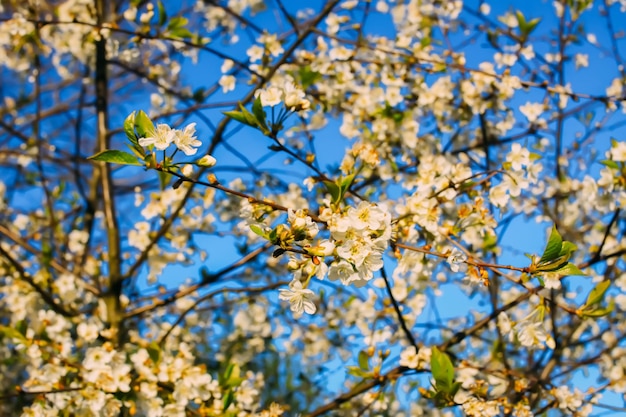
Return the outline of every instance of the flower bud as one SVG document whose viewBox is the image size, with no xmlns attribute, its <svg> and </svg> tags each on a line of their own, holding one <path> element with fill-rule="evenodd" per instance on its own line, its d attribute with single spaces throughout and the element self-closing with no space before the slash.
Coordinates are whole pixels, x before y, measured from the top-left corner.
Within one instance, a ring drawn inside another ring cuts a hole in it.
<svg viewBox="0 0 626 417">
<path fill-rule="evenodd" d="M 195 163 L 196 165 L 209 168 L 215 166 L 217 161 L 214 157 L 208 154 L 207 154 L 197 161 Z"/>
</svg>

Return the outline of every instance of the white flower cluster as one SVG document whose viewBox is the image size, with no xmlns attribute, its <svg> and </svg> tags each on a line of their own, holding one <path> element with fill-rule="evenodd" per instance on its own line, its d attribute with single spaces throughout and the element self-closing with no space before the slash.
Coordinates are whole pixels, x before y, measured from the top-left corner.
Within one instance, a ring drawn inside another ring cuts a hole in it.
<svg viewBox="0 0 626 417">
<path fill-rule="evenodd" d="M 262 105 L 265 106 L 273 107 L 283 102 L 286 108 L 292 111 L 299 111 L 308 110 L 311 105 L 310 101 L 306 99 L 304 91 L 298 87 L 292 81 L 286 80 L 282 86 L 273 85 L 265 89 L 260 89 L 255 92 L 255 97 L 260 97 Z"/>
<path fill-rule="evenodd" d="M 432 350 L 428 347 L 422 347 L 418 350 L 415 346 L 409 346 L 401 352 L 399 364 L 402 366 L 405 366 L 412 369 L 425 369 L 430 362 Z"/>
<path fill-rule="evenodd" d="M 203 145 L 195 136 L 195 123 L 191 123 L 181 130 L 179 129 L 173 129 L 166 124 L 158 124 L 150 136 L 138 139 L 141 146 L 147 146 L 154 145 L 157 150 L 166 150 L 173 142 L 178 149 L 184 152 L 187 156 L 195 155 L 197 151 L 196 147 Z"/>
<path fill-rule="evenodd" d="M 330 280 L 339 280 L 345 285 L 353 284 L 361 286 L 373 278 L 375 272 L 383 267 L 383 254 L 391 237 L 391 216 L 384 205 L 378 205 L 363 201 L 356 207 L 349 207 L 346 211 L 334 212 L 329 208 L 324 209 L 320 215 L 320 220 L 325 221 L 331 234 L 330 239 L 318 240 L 314 245 L 310 242 L 319 232 L 317 224 L 301 210 L 295 212 L 290 210 L 288 218 L 290 226 L 282 225 L 276 229 L 279 241 L 283 245 L 292 241 L 303 247 L 308 255 L 299 260 L 293 255 L 288 266 L 295 273 L 288 289 L 281 289 L 279 298 L 290 302 L 292 312 L 297 318 L 304 312 L 314 315 L 316 308 L 313 300 L 314 292 L 306 287 L 311 277 L 315 276 L 322 280 L 327 274 Z M 333 261 L 328 265 L 318 259 L 333 256 Z"/>
<path fill-rule="evenodd" d="M 330 280 L 339 280 L 345 285 L 351 284 L 362 285 L 373 278 L 373 273 L 381 269 L 383 265 L 382 253 L 386 250 L 391 234 L 391 216 L 384 205 L 377 205 L 362 201 L 357 207 L 351 207 L 344 213 L 332 213 L 328 208 L 320 215 L 321 219 L 327 221 L 335 247 L 336 259 L 331 263 L 328 274 Z"/>
<path fill-rule="evenodd" d="M 532 183 L 537 185 L 539 174 L 543 169 L 542 165 L 534 160 L 529 150 L 518 143 L 514 143 L 509 153 L 506 158 L 506 163 L 509 167 L 501 182 L 490 189 L 489 194 L 490 202 L 500 209 L 506 207 L 510 199 L 520 197 L 523 191 L 528 189 Z"/>
<path fill-rule="evenodd" d="M 555 341 L 549 332 L 545 329 L 545 325 L 539 307 L 515 324 L 513 324 L 506 313 L 502 312 L 498 317 L 498 326 L 502 334 L 508 336 L 510 341 L 516 339 L 523 346 L 530 349 L 544 349 L 547 347 L 551 349 L 555 349 Z"/>
<path fill-rule="evenodd" d="M 26 20 L 26 17 L 16 12 L 11 18 L 0 22 L 0 62 L 7 68 L 17 71 L 26 71 L 31 64 L 29 59 L 29 55 L 23 52 L 30 52 L 30 45 L 21 40 L 30 33 L 34 33 L 35 29 L 34 24 Z M 18 54 L 14 53 L 15 45 L 24 44 L 21 53 Z"/>
</svg>

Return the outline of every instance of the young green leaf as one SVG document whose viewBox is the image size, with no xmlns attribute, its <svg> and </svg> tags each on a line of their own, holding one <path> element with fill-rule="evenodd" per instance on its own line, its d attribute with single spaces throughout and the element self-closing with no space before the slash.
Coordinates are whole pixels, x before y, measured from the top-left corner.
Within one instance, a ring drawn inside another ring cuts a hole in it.
<svg viewBox="0 0 626 417">
<path fill-rule="evenodd" d="M 555 226 L 553 226 L 549 239 L 543 254 L 538 264 L 549 262 L 557 258 L 561 251 L 563 241 L 561 236 L 558 232 Z"/>
<path fill-rule="evenodd" d="M 453 387 L 454 373 L 454 367 L 449 357 L 445 352 L 441 352 L 435 345 L 432 349 L 430 365 L 432 374 L 436 382 L 436 386 L 437 390 L 450 393 Z"/>
<path fill-rule="evenodd" d="M 585 306 L 591 306 L 600 303 L 603 299 L 605 294 L 609 287 L 611 283 L 608 279 L 599 283 L 593 288 L 589 294 L 585 303 Z"/>
<path fill-rule="evenodd" d="M 533 32 L 539 23 L 540 23 L 541 19 L 539 18 L 535 18 L 529 21 L 528 21 L 525 27 L 525 34 L 528 35 Z"/>
<path fill-rule="evenodd" d="M 134 146 L 130 144 L 126 144 L 130 151 L 134 154 L 137 159 L 142 160 L 145 158 L 145 151 L 143 147 L 139 146 Z"/>
<path fill-rule="evenodd" d="M 364 370 L 357 366 L 348 366 L 347 369 L 348 374 L 354 376 L 362 378 L 367 378 L 371 376 L 371 372 Z"/>
<path fill-rule="evenodd" d="M 273 228 L 270 232 L 268 237 L 271 243 L 272 241 L 273 245 L 277 240 L 277 232 L 278 234 L 277 228 Z"/>
<path fill-rule="evenodd" d="M 340 188 L 342 195 L 348 190 L 352 183 L 354 179 L 356 174 L 351 174 L 342 179 L 340 183 Z"/>
<path fill-rule="evenodd" d="M 607 167 L 615 170 L 619 170 L 619 166 L 617 162 L 610 160 L 604 160 L 600 161 L 601 164 L 607 166 Z"/>
<path fill-rule="evenodd" d="M 162 1 L 159 0 L 157 3 L 158 13 L 159 18 L 158 22 L 158 26 L 162 26 L 167 20 L 167 14 L 163 5 Z"/>
<path fill-rule="evenodd" d="M 146 113 L 140 110 L 135 117 L 135 127 L 139 136 L 139 137 L 143 138 L 151 136 L 155 130 L 154 124 Z"/>
<path fill-rule="evenodd" d="M 369 370 L 369 356 L 365 351 L 361 350 L 358 355 L 358 360 L 359 366 L 361 369 L 366 371 Z"/>
<path fill-rule="evenodd" d="M 569 255 L 561 256 L 557 257 L 549 261 L 541 262 L 536 266 L 536 271 L 541 272 L 552 272 L 562 267 L 566 264 L 569 259 L 571 255 L 567 254 Z"/>
<path fill-rule="evenodd" d="M 188 28 L 182 27 L 176 27 L 178 28 L 171 29 L 167 32 L 171 38 L 179 38 L 184 39 L 193 37 L 193 33 L 190 32 Z"/>
<path fill-rule="evenodd" d="M 252 112 L 254 115 L 258 124 L 263 128 L 268 131 L 269 131 L 266 121 L 266 114 L 264 110 L 263 109 L 262 103 L 260 97 L 257 97 L 254 102 L 252 106 Z"/>
<path fill-rule="evenodd" d="M 305 66 L 301 66 L 298 71 L 300 78 L 300 82 L 304 90 L 314 84 L 321 76 L 319 72 L 311 70 L 310 64 Z"/>
<path fill-rule="evenodd" d="M 234 395 L 232 390 L 229 389 L 224 396 L 223 400 L 223 410 L 221 411 L 225 412 L 232 403 L 234 399 Z"/>
<path fill-rule="evenodd" d="M 147 347 L 147 351 L 150 358 L 154 364 L 158 364 L 160 360 L 161 354 L 161 349 L 157 341 L 152 341 Z"/>
<path fill-rule="evenodd" d="M 233 110 L 234 111 L 225 111 L 221 113 L 228 117 L 229 117 L 243 124 L 248 124 L 248 123 L 242 112 Z"/>
<path fill-rule="evenodd" d="M 247 110 L 241 103 L 240 105 L 240 109 L 246 121 L 245 123 L 253 127 L 258 127 L 259 123 L 255 115 Z"/>
<path fill-rule="evenodd" d="M 225 386 L 232 373 L 234 368 L 234 364 L 230 362 L 224 371 L 224 372 L 218 375 L 218 382 L 221 387 Z"/>
<path fill-rule="evenodd" d="M 563 241 L 562 244 L 561 250 L 559 254 L 559 257 L 564 256 L 568 256 L 568 258 L 577 250 L 577 246 L 573 243 L 568 241 Z"/>
<path fill-rule="evenodd" d="M 104 162 L 125 165 L 129 165 L 142 166 L 143 164 L 133 155 L 126 152 L 115 150 L 105 150 L 89 157 L 87 159 Z"/>
<path fill-rule="evenodd" d="M 268 237 L 267 235 L 260 226 L 253 224 L 251 226 L 250 224 L 250 229 L 256 234 L 259 236 L 267 239 Z"/>
<path fill-rule="evenodd" d="M 331 194 L 332 202 L 336 204 L 340 202 L 342 197 L 340 187 L 332 181 L 325 180 L 323 182 L 326 186 L 328 192 Z"/>
<path fill-rule="evenodd" d="M 182 28 L 187 25 L 188 21 L 188 19 L 184 17 L 180 16 L 174 16 L 170 21 L 167 26 L 168 31 L 169 30 L 176 30 L 174 29 Z"/>
<path fill-rule="evenodd" d="M 28 322 L 25 320 L 21 320 L 16 323 L 15 328 L 18 332 L 24 336 L 25 336 L 28 330 Z"/>
<path fill-rule="evenodd" d="M 125 120 L 123 125 L 123 129 L 127 137 L 132 144 L 138 146 L 138 140 L 135 134 L 135 112 L 133 111 Z"/>
<path fill-rule="evenodd" d="M 524 16 L 521 11 L 517 10 L 516 9 L 515 15 L 519 26 L 523 26 L 526 24 L 526 20 Z"/>
<path fill-rule="evenodd" d="M 4 335 L 6 337 L 10 339 L 14 339 L 20 341 L 21 343 L 25 343 L 26 339 L 18 330 L 11 327 L 5 326 L 0 326 L 0 335 Z"/>
<path fill-rule="evenodd" d="M 578 267 L 571 263 L 569 263 L 564 266 L 552 272 L 565 276 L 579 275 L 582 276 L 587 275 L 581 271 Z"/>
<path fill-rule="evenodd" d="M 584 317 L 601 317 L 605 316 L 609 314 L 613 311 L 615 306 L 615 302 L 611 299 L 608 306 L 604 308 L 596 308 L 588 310 L 583 310 L 581 316 Z"/>
</svg>

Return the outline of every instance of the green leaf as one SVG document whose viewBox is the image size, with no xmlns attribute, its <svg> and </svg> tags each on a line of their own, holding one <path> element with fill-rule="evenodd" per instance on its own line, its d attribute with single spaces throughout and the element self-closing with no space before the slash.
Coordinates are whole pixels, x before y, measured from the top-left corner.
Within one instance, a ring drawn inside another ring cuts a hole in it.
<svg viewBox="0 0 626 417">
<path fill-rule="evenodd" d="M 526 20 L 524 16 L 521 11 L 517 10 L 516 10 L 515 14 L 518 22 L 518 24 L 520 27 L 525 25 L 526 24 Z"/>
<path fill-rule="evenodd" d="M 158 22 L 158 26 L 162 26 L 167 20 L 167 14 L 163 5 L 163 4 L 160 0 L 157 2 L 158 14 L 159 18 Z"/>
<path fill-rule="evenodd" d="M 250 224 L 250 229 L 256 234 L 259 236 L 267 239 L 268 236 L 267 235 L 263 229 L 260 226 L 253 224 L 251 226 Z"/>
<path fill-rule="evenodd" d="M 87 159 L 104 162 L 125 165 L 129 165 L 142 166 L 143 164 L 137 160 L 135 156 L 126 152 L 115 150 L 105 150 L 89 157 Z"/>
<path fill-rule="evenodd" d="M 268 237 L 269 237 L 270 242 L 274 243 L 276 241 L 278 230 L 277 232 L 277 228 L 275 228 L 271 230 Z"/>
<path fill-rule="evenodd" d="M 248 111 L 243 105 L 239 104 L 240 111 L 229 111 L 223 112 L 224 115 L 233 119 L 239 122 L 255 128 L 261 128 L 261 130 L 267 131 L 267 127 L 261 126 L 258 121 L 256 116 Z"/>
<path fill-rule="evenodd" d="M 586 318 L 587 317 L 601 317 L 605 316 L 609 314 L 614 310 L 615 304 L 613 300 L 611 300 L 608 306 L 604 308 L 597 308 L 589 310 L 583 310 L 581 315 Z"/>
<path fill-rule="evenodd" d="M 603 299 L 606 292 L 611 284 L 610 280 L 606 280 L 599 283 L 593 288 L 589 294 L 585 303 L 585 306 L 591 306 L 600 303 Z"/>
<path fill-rule="evenodd" d="M 619 170 L 619 166 L 617 162 L 610 160 L 604 160 L 599 162 L 602 164 L 610 168 L 615 170 Z"/>
<path fill-rule="evenodd" d="M 28 328 L 28 324 L 25 320 L 21 320 L 16 323 L 15 328 L 18 331 L 24 336 L 26 335 Z"/>
<path fill-rule="evenodd" d="M 363 370 L 368 371 L 369 369 L 369 355 L 363 350 L 361 350 L 358 355 L 358 361 L 359 367 Z"/>
<path fill-rule="evenodd" d="M 135 112 L 133 111 L 125 120 L 123 125 L 123 129 L 126 135 L 130 142 L 134 145 L 138 145 L 138 141 L 136 136 L 135 133 Z"/>
<path fill-rule="evenodd" d="M 349 366 L 346 368 L 348 374 L 354 376 L 362 378 L 367 378 L 371 376 L 370 372 L 364 370 L 357 366 Z"/>
<path fill-rule="evenodd" d="M 566 256 L 568 256 L 568 258 L 577 250 L 577 246 L 573 243 L 568 241 L 563 241 L 560 253 L 559 252 L 559 257 Z"/>
<path fill-rule="evenodd" d="M 430 362 L 432 375 L 436 382 L 436 386 L 437 390 L 450 393 L 453 387 L 454 375 L 454 367 L 449 357 L 445 352 L 441 352 L 435 345 L 432 349 L 431 360 Z"/>
<path fill-rule="evenodd" d="M 562 245 L 562 237 L 558 232 L 555 226 L 553 226 L 549 239 L 543 254 L 538 264 L 540 264 L 552 261 L 556 259 L 559 255 L 561 251 Z"/>
<path fill-rule="evenodd" d="M 461 388 L 462 384 L 461 382 L 454 382 L 451 388 L 450 392 L 450 396 L 453 397 L 454 397 L 460 388 Z"/>
<path fill-rule="evenodd" d="M 389 160 L 390 166 L 393 173 L 398 173 L 399 171 L 399 169 L 397 163 L 393 160 Z"/>
<path fill-rule="evenodd" d="M 342 179 L 340 183 L 340 188 L 343 196 L 347 190 L 348 190 L 352 183 L 354 179 L 356 174 L 351 174 Z"/>
<path fill-rule="evenodd" d="M 566 265 L 571 255 L 567 255 L 559 257 L 551 261 L 546 262 L 538 264 L 536 268 L 536 272 L 553 272 L 561 268 Z"/>
<path fill-rule="evenodd" d="M 24 343 L 28 340 L 20 333 L 20 331 L 11 327 L 5 326 L 0 326 L 0 334 L 4 335 L 6 337 L 11 339 L 15 339 L 22 343 Z"/>
<path fill-rule="evenodd" d="M 188 30 L 187 28 L 182 27 L 178 28 L 172 29 L 168 31 L 169 36 L 173 38 L 180 38 L 182 39 L 189 38 L 193 37 L 193 33 Z"/>
<path fill-rule="evenodd" d="M 256 117 L 253 113 L 250 113 L 240 102 L 239 106 L 242 113 L 245 119 L 247 124 L 253 127 L 258 127 L 259 125 L 258 121 Z"/>
<path fill-rule="evenodd" d="M 248 124 L 246 119 L 241 111 L 223 111 L 225 112 L 221 112 L 226 116 L 229 117 L 239 122 L 247 125 Z"/>
<path fill-rule="evenodd" d="M 226 386 L 229 387 L 235 387 L 240 385 L 243 380 L 243 378 L 241 378 L 241 369 L 238 364 L 233 364 L 229 369 L 228 377 L 225 381 Z"/>
<path fill-rule="evenodd" d="M 257 97 L 254 102 L 252 106 L 252 112 L 254 115 L 259 126 L 260 126 L 269 132 L 266 121 L 266 114 L 263 108 L 262 103 L 260 97 Z"/>
<path fill-rule="evenodd" d="M 218 381 L 220 386 L 225 386 L 232 373 L 234 368 L 234 364 L 233 363 L 229 363 L 225 370 L 220 374 L 218 376 Z"/>
<path fill-rule="evenodd" d="M 307 88 L 314 84 L 322 75 L 316 71 L 312 71 L 310 65 L 306 65 L 299 68 L 298 72 L 300 79 L 300 83 L 303 89 Z"/>
<path fill-rule="evenodd" d="M 161 354 L 161 350 L 159 345 L 156 341 L 152 341 L 148 346 L 146 349 L 148 353 L 150 358 L 154 364 L 158 364 L 160 360 Z"/>
<path fill-rule="evenodd" d="M 167 26 L 168 31 L 169 30 L 173 30 L 177 29 L 182 28 L 187 25 L 188 21 L 188 19 L 184 17 L 180 16 L 174 16 L 170 21 Z"/>
<path fill-rule="evenodd" d="M 336 204 L 340 202 L 342 197 L 340 188 L 338 185 L 331 181 L 326 180 L 322 182 L 326 185 L 326 187 L 328 192 L 331 194 L 332 202 Z"/>
<path fill-rule="evenodd" d="M 234 395 L 232 390 L 228 390 L 224 396 L 223 401 L 223 412 L 225 412 L 232 403 L 234 399 Z"/>
<path fill-rule="evenodd" d="M 137 159 L 142 160 L 145 158 L 145 151 L 143 147 L 139 146 L 136 147 L 130 144 L 126 144 L 130 151 L 134 154 Z"/>
<path fill-rule="evenodd" d="M 42 263 L 48 268 L 53 258 L 53 252 L 52 247 L 49 240 L 47 239 L 46 239 L 42 241 L 41 251 L 42 257 Z"/>
<path fill-rule="evenodd" d="M 138 136 L 142 138 L 149 137 L 154 134 L 155 128 L 153 123 L 149 117 L 146 113 L 140 110 L 135 117 L 135 126 Z"/>
<path fill-rule="evenodd" d="M 526 35 L 529 35 L 537 26 L 540 22 L 541 20 L 540 18 L 536 18 L 529 21 L 526 26 Z"/>
<path fill-rule="evenodd" d="M 144 161 L 144 165 L 149 168 L 151 168 L 155 166 L 154 155 L 151 153 L 149 153 L 145 155 L 143 159 Z"/>
<path fill-rule="evenodd" d="M 571 263 L 568 263 L 568 264 L 552 272 L 565 276 L 569 276 L 578 275 L 582 276 L 587 275 L 581 271 L 577 266 Z"/>
</svg>

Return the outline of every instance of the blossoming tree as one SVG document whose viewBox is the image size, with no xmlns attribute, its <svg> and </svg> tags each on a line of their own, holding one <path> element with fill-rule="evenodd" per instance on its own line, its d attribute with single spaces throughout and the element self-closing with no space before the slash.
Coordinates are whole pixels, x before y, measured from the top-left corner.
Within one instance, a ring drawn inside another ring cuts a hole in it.
<svg viewBox="0 0 626 417">
<path fill-rule="evenodd" d="M 302 2 L 246 0 L 179 2 L 160 0 L 7 0 L 0 5 L 0 414 L 32 416 L 344 416 L 506 416 L 619 414 L 626 390 L 626 233 L 625 46 L 623 38 L 626 2 L 577 0 L 506 2 L 418 0 L 333 0 Z"/>
</svg>

